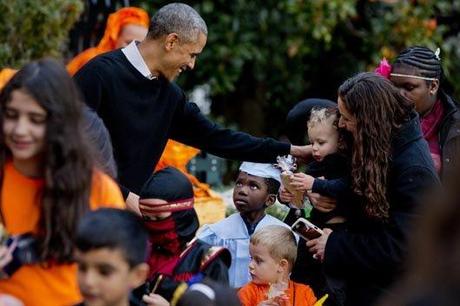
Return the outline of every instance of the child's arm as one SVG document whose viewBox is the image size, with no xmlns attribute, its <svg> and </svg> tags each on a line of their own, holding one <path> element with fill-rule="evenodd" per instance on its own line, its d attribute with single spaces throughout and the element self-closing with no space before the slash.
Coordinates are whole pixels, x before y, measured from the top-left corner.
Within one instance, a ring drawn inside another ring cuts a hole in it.
<svg viewBox="0 0 460 306">
<path fill-rule="evenodd" d="M 342 177 L 343 178 L 331 179 L 321 179 L 315 178 L 311 188 L 312 192 L 322 194 L 320 195 L 331 197 L 336 199 L 338 198 L 349 190 L 349 179 Z"/>
</svg>

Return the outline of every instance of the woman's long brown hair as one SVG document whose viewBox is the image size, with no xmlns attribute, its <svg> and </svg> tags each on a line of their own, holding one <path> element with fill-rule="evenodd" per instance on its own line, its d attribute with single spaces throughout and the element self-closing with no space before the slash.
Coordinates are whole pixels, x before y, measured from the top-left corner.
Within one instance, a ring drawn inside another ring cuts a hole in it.
<svg viewBox="0 0 460 306">
<path fill-rule="evenodd" d="M 344 82 L 339 88 L 338 93 L 346 108 L 356 119 L 356 131 L 353 142 L 352 163 L 352 190 L 364 199 L 365 212 L 368 216 L 380 219 L 388 218 L 389 206 L 387 195 L 387 182 L 392 145 L 392 139 L 397 131 L 408 118 L 413 106 L 408 100 L 403 97 L 390 81 L 374 73 L 361 73 Z"/>
</svg>

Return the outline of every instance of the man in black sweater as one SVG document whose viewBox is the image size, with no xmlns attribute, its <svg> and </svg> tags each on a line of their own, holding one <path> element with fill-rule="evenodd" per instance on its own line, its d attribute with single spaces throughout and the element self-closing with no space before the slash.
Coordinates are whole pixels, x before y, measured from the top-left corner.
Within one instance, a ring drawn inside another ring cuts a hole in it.
<svg viewBox="0 0 460 306">
<path fill-rule="evenodd" d="M 137 194 L 144 183 L 148 179 L 160 157 L 169 138 L 225 158 L 258 162 L 274 162 L 277 155 L 284 155 L 290 153 L 298 157 L 304 157 L 309 154 L 309 147 L 292 146 L 266 138 L 257 138 L 244 133 L 221 128 L 201 114 L 196 104 L 188 102 L 182 90 L 172 81 L 183 71 L 194 68 L 196 58 L 201 52 L 205 45 L 207 37 L 207 27 L 200 15 L 190 6 L 179 3 L 172 3 L 161 8 L 152 19 L 146 40 L 140 43 L 134 41 L 124 48 L 100 55 L 81 68 L 74 78 L 82 91 L 87 104 L 95 110 L 103 120 L 109 131 L 113 145 L 115 158 L 118 168 L 118 178 L 128 205 L 137 211 L 138 201 Z"/>
</svg>

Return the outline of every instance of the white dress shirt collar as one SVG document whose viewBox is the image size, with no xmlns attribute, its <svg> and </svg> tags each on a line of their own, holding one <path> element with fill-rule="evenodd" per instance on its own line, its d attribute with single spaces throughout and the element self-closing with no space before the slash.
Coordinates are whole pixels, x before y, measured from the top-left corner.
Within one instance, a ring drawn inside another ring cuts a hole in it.
<svg viewBox="0 0 460 306">
<path fill-rule="evenodd" d="M 137 42 L 133 40 L 132 42 L 121 50 L 124 54 L 129 62 L 139 71 L 142 75 L 150 80 L 157 79 L 158 77 L 150 72 L 150 71 L 142 56 L 139 51 L 137 44 Z"/>
</svg>

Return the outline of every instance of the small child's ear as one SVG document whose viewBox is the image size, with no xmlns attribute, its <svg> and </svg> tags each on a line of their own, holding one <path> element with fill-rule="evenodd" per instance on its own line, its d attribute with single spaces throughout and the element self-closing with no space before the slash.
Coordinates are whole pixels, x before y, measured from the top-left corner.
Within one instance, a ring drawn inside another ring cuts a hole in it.
<svg viewBox="0 0 460 306">
<path fill-rule="evenodd" d="M 288 272 L 289 270 L 289 262 L 285 259 L 284 258 L 279 261 L 279 265 L 280 271 L 278 272 Z"/>
<path fill-rule="evenodd" d="M 269 194 L 265 202 L 265 206 L 268 207 L 272 206 L 276 201 L 276 194 Z"/>
<path fill-rule="evenodd" d="M 133 289 L 138 287 L 143 284 L 146 280 L 148 275 L 149 270 L 149 266 L 145 263 L 141 263 L 131 269 L 130 276 L 130 285 Z"/>
</svg>

